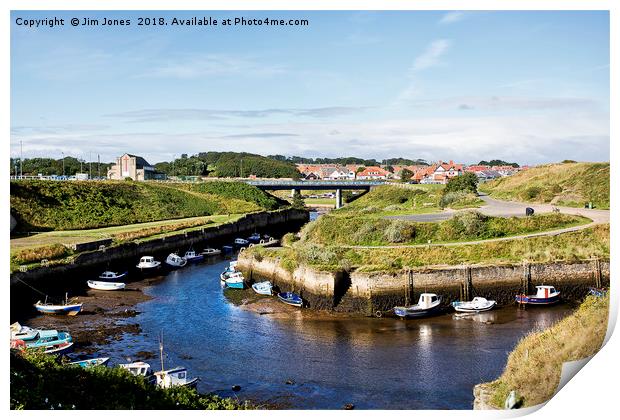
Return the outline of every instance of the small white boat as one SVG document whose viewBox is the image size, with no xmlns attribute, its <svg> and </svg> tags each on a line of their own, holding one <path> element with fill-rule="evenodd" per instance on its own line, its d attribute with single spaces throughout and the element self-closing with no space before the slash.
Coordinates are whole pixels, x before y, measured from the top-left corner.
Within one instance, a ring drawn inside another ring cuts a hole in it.
<svg viewBox="0 0 620 420">
<path fill-rule="evenodd" d="M 257 294 L 264 295 L 272 295 L 272 285 L 270 281 L 263 281 L 265 282 L 260 282 L 252 284 L 252 288 Z"/>
<path fill-rule="evenodd" d="M 166 264 L 174 268 L 179 268 L 183 267 L 187 264 L 187 260 L 186 259 L 181 257 L 175 253 L 170 253 L 166 259 Z"/>
<path fill-rule="evenodd" d="M 11 340 L 20 340 L 27 341 L 34 340 L 39 335 L 39 330 L 31 328 L 27 326 L 23 326 L 17 322 L 11 324 L 10 328 L 11 334 Z"/>
<path fill-rule="evenodd" d="M 161 266 L 161 262 L 155 260 L 154 257 L 150 256 L 143 256 L 140 260 L 136 267 L 142 270 L 147 270 L 156 269 L 160 267 Z"/>
<path fill-rule="evenodd" d="M 457 312 L 474 313 L 486 311 L 490 310 L 496 305 L 496 301 L 492 300 L 488 300 L 483 297 L 474 297 L 472 301 L 458 301 L 452 302 L 452 305 Z"/>
<path fill-rule="evenodd" d="M 207 256 L 212 256 L 221 254 L 221 250 L 213 248 L 205 248 L 201 253 L 202 255 Z"/>
<path fill-rule="evenodd" d="M 193 249 L 190 249 L 185 253 L 183 258 L 188 262 L 198 262 L 203 260 L 205 256 L 201 254 L 197 254 Z"/>
<path fill-rule="evenodd" d="M 127 271 L 123 273 L 118 274 L 120 273 L 110 271 L 106 271 L 99 275 L 99 279 L 102 280 L 109 280 L 107 281 L 117 280 L 122 278 L 126 276 L 128 273 Z"/>
<path fill-rule="evenodd" d="M 407 307 L 394 307 L 394 313 L 401 318 L 415 318 L 433 315 L 439 312 L 441 301 L 441 297 L 433 293 L 422 293 L 417 304 Z"/>
<path fill-rule="evenodd" d="M 126 364 L 119 364 L 119 368 L 120 367 L 128 371 L 135 376 L 142 376 L 146 377 L 152 375 L 152 372 L 150 364 L 140 361 Z"/>
<path fill-rule="evenodd" d="M 188 379 L 187 374 L 187 369 L 183 367 L 177 367 L 173 369 L 159 371 L 154 373 L 156 380 L 156 385 L 162 388 L 170 388 L 174 386 L 193 387 L 197 386 L 198 378 Z"/>
<path fill-rule="evenodd" d="M 232 271 L 236 271 L 236 268 L 238 264 L 238 262 L 237 260 L 233 260 L 229 262 L 229 270 Z"/>
<path fill-rule="evenodd" d="M 237 238 L 236 240 L 235 238 L 234 245 L 237 247 L 242 247 L 247 246 L 249 245 L 249 241 L 245 239 L 241 238 Z"/>
<path fill-rule="evenodd" d="M 92 289 L 107 291 L 123 290 L 126 286 L 125 283 L 120 283 L 101 281 L 88 280 L 87 285 Z"/>
</svg>

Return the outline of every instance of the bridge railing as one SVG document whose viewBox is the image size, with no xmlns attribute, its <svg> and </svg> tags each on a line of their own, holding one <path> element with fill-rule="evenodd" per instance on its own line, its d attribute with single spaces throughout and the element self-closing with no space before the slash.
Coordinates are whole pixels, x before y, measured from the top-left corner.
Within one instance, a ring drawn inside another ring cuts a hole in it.
<svg viewBox="0 0 620 420">
<path fill-rule="evenodd" d="M 345 186 L 358 186 L 362 187 L 384 185 L 386 181 L 373 181 L 351 180 L 334 180 L 312 181 L 271 181 L 253 180 L 246 182 L 250 185 L 257 186 L 287 186 L 292 188 L 295 187 L 315 187 L 324 186 L 328 187 Z"/>
</svg>

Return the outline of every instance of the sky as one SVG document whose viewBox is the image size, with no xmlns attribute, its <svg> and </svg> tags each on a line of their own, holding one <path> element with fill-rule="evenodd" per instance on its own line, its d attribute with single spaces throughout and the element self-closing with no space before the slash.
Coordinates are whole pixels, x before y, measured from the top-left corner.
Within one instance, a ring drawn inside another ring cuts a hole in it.
<svg viewBox="0 0 620 420">
<path fill-rule="evenodd" d="M 206 151 L 227 151 L 319 157 L 353 156 L 380 159 L 393 157 L 473 163 L 494 158 L 529 165 L 572 159 L 580 161 L 609 161 L 609 13 L 604 11 L 365 11 L 153 12 L 50 12 L 12 11 L 11 18 L 11 155 L 29 157 L 60 157 L 64 154 L 91 160 L 111 161 L 124 153 L 137 154 L 154 163 Z M 223 18 L 308 19 L 308 26 L 221 26 Z M 72 18 L 130 19 L 130 26 L 70 26 Z M 16 19 L 42 19 L 52 17 L 65 18 L 65 26 L 28 27 L 16 24 Z M 172 26 L 172 18 L 188 19 L 195 16 L 218 19 L 220 26 Z M 168 26 L 137 26 L 139 17 L 164 18 Z"/>
</svg>

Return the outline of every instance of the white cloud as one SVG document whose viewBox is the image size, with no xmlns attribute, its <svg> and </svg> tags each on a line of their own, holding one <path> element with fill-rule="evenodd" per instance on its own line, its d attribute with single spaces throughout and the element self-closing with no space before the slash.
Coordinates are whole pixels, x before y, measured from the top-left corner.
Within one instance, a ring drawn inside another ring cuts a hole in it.
<svg viewBox="0 0 620 420">
<path fill-rule="evenodd" d="M 414 63 L 412 67 L 412 72 L 416 72 L 437 66 L 440 62 L 440 59 L 448 49 L 452 43 L 448 40 L 440 39 L 432 42 L 426 49 L 423 53 L 415 58 Z"/>
<path fill-rule="evenodd" d="M 466 17 L 466 13 L 461 11 L 452 11 L 443 15 L 439 22 L 441 24 L 449 24 L 457 22 L 462 20 Z"/>
</svg>

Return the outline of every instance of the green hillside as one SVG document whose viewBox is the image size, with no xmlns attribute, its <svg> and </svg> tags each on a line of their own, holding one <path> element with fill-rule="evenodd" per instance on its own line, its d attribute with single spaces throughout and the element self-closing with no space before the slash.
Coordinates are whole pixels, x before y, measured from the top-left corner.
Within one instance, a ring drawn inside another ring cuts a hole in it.
<svg viewBox="0 0 620 420">
<path fill-rule="evenodd" d="M 439 210 L 439 201 L 442 195 L 443 186 L 435 185 L 422 185 L 414 187 L 401 187 L 393 185 L 383 185 L 372 189 L 372 190 L 346 205 L 342 208 L 332 213 L 334 216 L 344 216 L 348 217 L 352 214 L 373 214 L 377 215 L 430 212 Z"/>
<path fill-rule="evenodd" d="M 544 165 L 529 169 L 512 176 L 499 179 L 479 186 L 480 190 L 488 193 L 493 197 L 501 199 L 543 203 L 549 203 L 574 207 L 583 207 L 586 203 L 591 201 L 596 208 L 609 209 L 610 201 L 610 167 L 609 162 L 603 163 L 567 163 Z"/>
<path fill-rule="evenodd" d="M 18 221 L 18 231 L 32 231 L 86 229 L 189 217 L 250 212 L 276 208 L 278 203 L 265 193 L 253 187 L 227 182 L 225 186 L 218 186 L 219 182 L 214 183 L 203 192 L 183 190 L 174 185 L 143 182 L 111 181 L 102 182 L 58 181 L 19 181 L 11 183 L 10 191 L 11 213 Z"/>
</svg>

